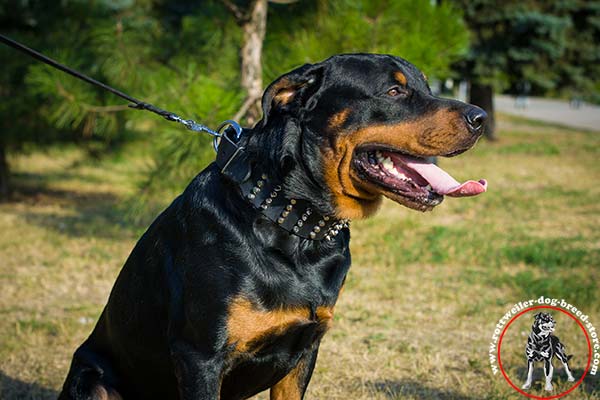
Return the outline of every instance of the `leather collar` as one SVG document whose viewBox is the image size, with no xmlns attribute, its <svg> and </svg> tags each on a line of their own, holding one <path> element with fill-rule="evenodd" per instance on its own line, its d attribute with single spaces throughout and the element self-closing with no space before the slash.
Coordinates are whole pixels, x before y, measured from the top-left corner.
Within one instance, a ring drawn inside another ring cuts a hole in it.
<svg viewBox="0 0 600 400">
<path fill-rule="evenodd" d="M 349 220 L 336 218 L 328 215 L 323 215 L 316 211 L 310 202 L 302 199 L 293 199 L 283 196 L 282 184 L 269 177 L 268 171 L 261 171 L 257 168 L 253 169 L 244 147 L 238 145 L 232 137 L 232 131 L 228 129 L 223 132 L 218 148 L 216 162 L 223 174 L 238 184 L 242 196 L 256 209 L 269 219 L 290 233 L 306 239 L 315 240 L 331 240 L 344 228 L 349 227 Z"/>
</svg>

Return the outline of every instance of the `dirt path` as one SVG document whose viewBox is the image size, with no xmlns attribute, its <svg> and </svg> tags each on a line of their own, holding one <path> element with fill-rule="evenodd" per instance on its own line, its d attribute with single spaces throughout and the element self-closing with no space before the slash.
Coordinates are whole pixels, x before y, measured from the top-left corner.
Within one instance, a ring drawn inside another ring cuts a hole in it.
<svg viewBox="0 0 600 400">
<path fill-rule="evenodd" d="M 496 110 L 509 114 L 547 122 L 557 123 L 562 125 L 590 130 L 600 131 L 600 106 L 597 106 L 584 103 L 578 108 L 572 108 L 567 101 L 530 97 L 527 99 L 527 108 L 515 108 L 515 98 L 512 96 L 495 96 L 495 104 Z"/>
</svg>

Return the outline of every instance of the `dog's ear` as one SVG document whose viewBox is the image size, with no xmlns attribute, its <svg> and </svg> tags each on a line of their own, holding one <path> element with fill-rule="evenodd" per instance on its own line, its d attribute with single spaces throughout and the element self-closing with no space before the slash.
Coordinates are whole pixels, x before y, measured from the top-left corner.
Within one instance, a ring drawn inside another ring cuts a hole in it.
<svg viewBox="0 0 600 400">
<path fill-rule="evenodd" d="M 535 314 L 534 316 L 534 320 L 536 321 L 540 319 L 542 315 L 541 311 L 540 313 Z"/>
<path fill-rule="evenodd" d="M 298 111 L 305 110 L 309 111 L 315 107 L 317 102 L 318 94 L 323 82 L 324 67 L 320 65 L 305 64 L 305 65 L 294 70 L 289 73 L 282 76 L 268 86 L 262 98 L 262 107 L 263 111 L 262 126 L 264 127 L 271 115 L 277 112 L 282 112 L 295 110 Z"/>
</svg>

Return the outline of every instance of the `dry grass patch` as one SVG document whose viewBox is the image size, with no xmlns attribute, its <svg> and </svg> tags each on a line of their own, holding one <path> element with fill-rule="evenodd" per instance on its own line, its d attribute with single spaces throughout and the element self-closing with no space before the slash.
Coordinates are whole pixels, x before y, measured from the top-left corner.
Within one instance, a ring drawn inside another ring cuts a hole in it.
<svg viewBox="0 0 600 400">
<path fill-rule="evenodd" d="M 600 136 L 500 117 L 499 143 L 482 142 L 472 151 L 456 158 L 440 160 L 441 165 L 459 179 L 488 178 L 491 191 L 473 199 L 448 199 L 432 213 L 420 214 L 387 202 L 375 218 L 353 223 L 352 236 L 353 266 L 336 311 L 334 327 L 325 338 L 307 399 L 522 399 L 500 376 L 493 376 L 488 365 L 488 346 L 495 323 L 514 302 L 540 296 L 562 297 L 584 309 L 600 330 L 600 306 L 598 295 L 600 252 L 600 209 L 598 205 Z M 97 162 L 88 161 L 80 151 L 71 148 L 33 154 L 15 159 L 20 194 L 17 201 L 0 205 L 0 399 L 54 399 L 65 376 L 72 352 L 90 332 L 118 272 L 142 230 L 126 221 L 124 201 L 134 194 L 143 170 L 144 158 L 123 156 Z M 523 378 L 524 355 L 519 353 L 518 338 L 529 326 L 516 327 L 513 350 L 506 352 L 509 371 L 519 383 Z M 600 400 L 599 379 L 587 379 L 570 399 Z M 580 372 L 581 343 L 564 341 L 574 355 L 575 370 Z M 566 388 L 562 371 L 556 371 L 557 389 Z M 567 324 L 561 322 L 556 334 L 569 337 Z"/>
</svg>

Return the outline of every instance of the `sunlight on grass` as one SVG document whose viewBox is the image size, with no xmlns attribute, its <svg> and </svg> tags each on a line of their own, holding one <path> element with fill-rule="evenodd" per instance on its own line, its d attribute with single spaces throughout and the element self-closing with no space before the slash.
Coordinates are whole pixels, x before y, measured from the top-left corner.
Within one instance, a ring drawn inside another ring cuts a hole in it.
<svg viewBox="0 0 600 400">
<path fill-rule="evenodd" d="M 542 295 L 564 298 L 582 308 L 599 326 L 600 236 L 599 135 L 500 116 L 499 142 L 480 142 L 474 150 L 455 158 L 439 160 L 441 165 L 460 180 L 486 178 L 490 183 L 489 192 L 476 198 L 448 199 L 431 213 L 420 214 L 387 201 L 374 219 L 352 222 L 353 266 L 336 310 L 335 326 L 325 338 L 307 399 L 521 399 L 499 376 L 491 376 L 486 351 L 495 323 L 514 302 Z M 144 152 L 127 150 L 100 161 L 89 161 L 81 151 L 71 147 L 31 153 L 14 160 L 19 201 L 0 205 L 0 316 L 0 397 L 4 399 L 54 399 L 65 375 L 74 349 L 89 334 L 104 304 L 116 276 L 143 228 L 130 222 L 128 214 L 146 170 Z M 507 357 L 510 375 L 522 382 L 524 361 L 519 336 L 530 329 L 530 320 L 517 327 Z M 599 379 L 588 379 L 571 398 L 600 400 Z M 580 372 L 581 344 L 567 343 L 577 356 L 574 366 Z M 555 374 L 557 389 L 568 387 L 558 368 Z M 156 198 L 164 206 L 171 201 L 170 195 Z M 562 321 L 565 334 L 572 328 Z"/>
</svg>

